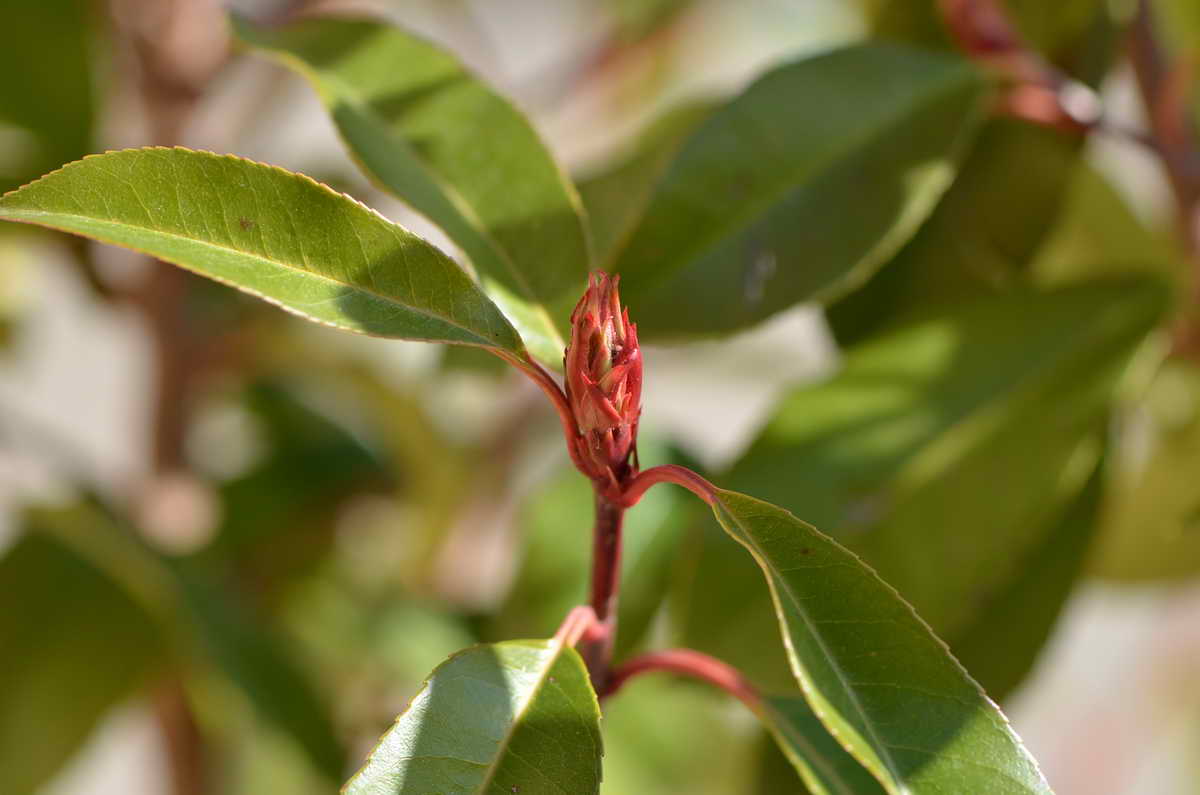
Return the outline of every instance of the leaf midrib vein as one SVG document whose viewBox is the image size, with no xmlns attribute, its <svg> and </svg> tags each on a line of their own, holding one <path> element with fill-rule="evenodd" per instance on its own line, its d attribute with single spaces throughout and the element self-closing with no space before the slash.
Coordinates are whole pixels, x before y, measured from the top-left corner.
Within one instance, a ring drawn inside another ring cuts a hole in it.
<svg viewBox="0 0 1200 795">
<path fill-rule="evenodd" d="M 15 211 L 0 209 L 0 216 L 6 216 L 15 220 L 20 216 L 59 218 L 74 218 L 91 223 L 146 232 L 231 254 L 279 267 L 363 293 L 420 315 L 444 322 L 474 337 L 485 341 L 488 346 L 501 347 L 451 317 L 420 307 L 405 303 L 397 298 L 375 290 L 264 255 L 150 227 L 114 221 L 84 214 L 24 208 Z M 191 270 L 191 267 L 176 263 L 181 267 Z"/>
</svg>

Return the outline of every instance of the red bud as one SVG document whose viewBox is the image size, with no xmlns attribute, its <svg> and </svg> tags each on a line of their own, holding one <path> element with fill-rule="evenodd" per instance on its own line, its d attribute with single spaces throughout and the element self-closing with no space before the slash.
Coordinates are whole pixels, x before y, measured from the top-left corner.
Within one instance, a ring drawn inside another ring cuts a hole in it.
<svg viewBox="0 0 1200 795">
<path fill-rule="evenodd" d="M 629 322 L 627 310 L 621 309 L 617 287 L 618 279 L 597 271 L 571 316 L 572 336 L 564 357 L 566 390 L 578 428 L 577 455 L 586 475 L 617 484 L 634 473 L 630 458 L 635 455 L 637 427 L 641 408 L 642 361 L 634 324 Z"/>
</svg>

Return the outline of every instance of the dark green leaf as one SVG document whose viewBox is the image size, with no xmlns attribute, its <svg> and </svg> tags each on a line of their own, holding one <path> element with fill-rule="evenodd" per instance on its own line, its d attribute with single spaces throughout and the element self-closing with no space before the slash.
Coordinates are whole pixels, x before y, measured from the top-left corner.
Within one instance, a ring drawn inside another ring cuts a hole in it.
<svg viewBox="0 0 1200 795">
<path fill-rule="evenodd" d="M 391 793 L 420 793 L 520 795 L 599 793 L 602 751 L 598 704 L 580 656 L 572 649 L 552 640 L 531 640 L 476 646 L 456 654 L 437 668 L 369 757 L 363 769 L 343 788 L 346 795 L 385 795 Z"/>
<path fill-rule="evenodd" d="M 1001 701 L 1025 678 L 1050 634 L 1074 585 L 1082 571 L 1098 527 L 1100 500 L 1103 493 L 1103 468 L 1098 466 L 1083 491 L 1069 506 L 1066 513 L 1024 558 L 1017 568 L 1018 574 L 998 592 L 989 595 L 971 625 L 949 639 L 951 650 L 994 700 Z"/>
<path fill-rule="evenodd" d="M 5 44 L 0 50 L 0 74 L 20 77 L 0 83 L 0 194 L 68 161 L 82 157 L 91 147 L 94 107 L 91 66 L 95 8 L 86 0 L 40 0 L 36 2 L 9 0 L 0 4 L 0 12 L 4 20 Z"/>
<path fill-rule="evenodd" d="M 831 733 L 892 793 L 990 792 L 1001 793 L 1050 793 L 1048 785 L 1004 717 L 909 606 L 854 555 L 786 511 L 744 495 L 718 489 L 713 512 L 730 535 L 749 550 L 767 578 L 792 668 L 812 709 Z"/>
<path fill-rule="evenodd" d="M 200 659 L 210 661 L 238 687 L 265 718 L 297 741 L 318 771 L 336 781 L 343 774 L 343 754 L 327 710 L 294 655 L 268 627 L 256 621 L 251 613 L 215 585 L 195 576 L 183 563 L 157 555 L 130 531 L 93 505 L 84 504 L 60 509 L 41 509 L 31 514 L 38 527 L 61 541 L 108 575 L 159 622 L 184 666 Z"/>
<path fill-rule="evenodd" d="M 801 300 L 827 299 L 863 280 L 913 233 L 953 178 L 956 160 L 979 120 L 987 87 L 976 69 L 960 59 L 886 46 L 856 46 L 783 66 L 768 73 L 709 119 L 684 144 L 656 188 L 642 220 L 612 266 L 622 274 L 622 292 L 646 337 L 725 332 L 750 325 Z"/>
<path fill-rule="evenodd" d="M 437 249 L 360 204 L 301 175 L 234 157 L 179 149 L 152 148 L 113 152 L 72 163 L 0 199 L 0 218 L 45 226 L 142 251 L 264 298 L 309 319 L 346 330 L 378 336 L 446 342 L 496 348 L 515 354 L 523 353 L 522 342 L 506 319 L 459 267 Z"/>
<path fill-rule="evenodd" d="M 628 152 L 622 153 L 613 164 L 581 180 L 579 189 L 589 220 L 598 262 L 605 266 L 610 256 L 620 248 L 640 218 L 655 186 L 686 137 L 714 110 L 715 102 L 692 102 L 673 109 L 655 121 L 640 135 Z"/>
<path fill-rule="evenodd" d="M 533 352 L 556 366 L 561 358 L 566 315 L 552 312 L 579 293 L 591 259 L 577 195 L 526 118 L 439 47 L 400 29 L 376 21 L 328 18 L 303 20 L 282 29 L 265 31 L 235 18 L 239 38 L 307 77 L 314 85 L 355 157 L 375 180 L 443 228 L 474 263 L 490 293 L 509 314 Z"/>
<path fill-rule="evenodd" d="M 912 315 L 1010 289 L 1026 282 L 1030 263 L 1055 222 L 1079 157 L 1077 143 L 1056 131 L 1009 119 L 994 119 L 983 126 L 955 182 L 926 223 L 908 244 L 861 289 L 852 293 L 830 308 L 829 317 L 839 342 L 849 346 Z"/>
<path fill-rule="evenodd" d="M 131 695 L 165 656 L 165 639 L 155 620 L 117 584 L 51 536 L 40 532 L 35 521 L 0 561 L 0 657 L 0 790 L 9 795 L 27 795 L 39 790 L 46 780 L 69 760 L 110 708 Z"/>
</svg>

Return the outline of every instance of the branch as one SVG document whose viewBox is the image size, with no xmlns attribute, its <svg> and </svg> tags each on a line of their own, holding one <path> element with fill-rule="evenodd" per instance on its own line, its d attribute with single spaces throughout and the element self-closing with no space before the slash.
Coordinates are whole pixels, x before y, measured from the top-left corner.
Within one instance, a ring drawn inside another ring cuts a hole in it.
<svg viewBox="0 0 1200 795">
<path fill-rule="evenodd" d="M 673 483 L 688 489 L 710 505 L 714 504 L 716 488 L 713 484 L 691 470 L 677 465 L 661 465 L 641 472 L 628 482 L 621 495 L 621 503 L 626 508 L 634 506 L 649 488 L 658 483 Z"/>
<path fill-rule="evenodd" d="M 723 690 L 738 699 L 757 714 L 761 710 L 762 700 L 756 688 L 735 668 L 715 658 L 691 649 L 674 649 L 648 653 L 631 659 L 613 671 L 608 682 L 600 694 L 601 699 L 615 695 L 631 678 L 646 672 L 665 671 L 679 674 L 707 682 Z"/>
</svg>

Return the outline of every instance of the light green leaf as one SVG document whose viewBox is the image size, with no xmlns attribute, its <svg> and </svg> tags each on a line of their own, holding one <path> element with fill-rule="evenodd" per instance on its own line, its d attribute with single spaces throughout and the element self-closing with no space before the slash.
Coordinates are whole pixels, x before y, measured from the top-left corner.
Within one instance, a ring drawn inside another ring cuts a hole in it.
<svg viewBox="0 0 1200 795">
<path fill-rule="evenodd" d="M 0 219 L 36 224 L 135 249 L 244 290 L 309 319 L 346 330 L 385 337 L 435 341 L 489 347 L 520 355 L 524 350 L 515 330 L 458 266 L 437 249 L 350 198 L 300 175 L 235 157 L 180 149 L 151 148 L 112 152 L 76 161 L 0 199 Z"/>
<path fill-rule="evenodd" d="M 1123 407 L 1121 443 L 1114 458 L 1114 478 L 1104 513 L 1097 552 L 1091 562 L 1093 572 L 1107 578 L 1130 583 L 1194 579 L 1200 574 L 1200 490 L 1197 486 L 1197 474 L 1200 470 L 1200 366 L 1181 359 L 1168 359 L 1155 374 L 1143 399 L 1138 405 Z"/>
<path fill-rule="evenodd" d="M 734 492 L 717 489 L 712 510 L 728 533 L 750 551 L 768 581 L 792 669 L 811 707 L 824 725 L 891 793 L 987 792 L 992 793 L 1050 793 L 1050 788 L 1002 714 L 901 597 L 850 552 L 781 508 Z"/>
<path fill-rule="evenodd" d="M 164 660 L 166 648 L 164 633 L 149 614 L 108 576 L 29 522 L 24 534 L 0 560 L 0 648 L 6 651 L 0 654 L 0 790 L 9 795 L 30 795 L 74 755 L 109 709 L 131 695 Z"/>
<path fill-rule="evenodd" d="M 373 752 L 363 768 L 344 788 L 346 795 L 380 795 L 410 793 L 524 795 L 599 792 L 602 750 L 598 704 L 580 656 L 572 649 L 552 640 L 530 640 L 475 646 L 453 656 L 435 670 Z"/>
<path fill-rule="evenodd" d="M 590 264 L 586 231 L 575 191 L 525 117 L 444 50 L 399 28 L 371 20 L 342 18 L 306 19 L 277 30 L 261 29 L 235 17 L 234 28 L 242 40 L 311 80 L 356 160 L 380 184 L 440 226 L 459 245 L 481 275 L 485 287 L 519 329 L 530 349 L 550 364 L 559 365 L 562 353 L 567 304 L 580 292 Z"/>
<path fill-rule="evenodd" d="M 978 123 L 987 93 L 984 78 L 962 59 L 887 46 L 872 45 L 852 47 L 778 67 L 709 118 L 685 143 L 659 183 L 642 219 L 612 267 L 622 275 L 622 294 L 645 337 L 726 332 L 750 325 L 801 300 L 826 300 L 861 282 L 913 234 L 952 180 L 958 158 Z"/>
</svg>

